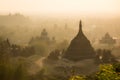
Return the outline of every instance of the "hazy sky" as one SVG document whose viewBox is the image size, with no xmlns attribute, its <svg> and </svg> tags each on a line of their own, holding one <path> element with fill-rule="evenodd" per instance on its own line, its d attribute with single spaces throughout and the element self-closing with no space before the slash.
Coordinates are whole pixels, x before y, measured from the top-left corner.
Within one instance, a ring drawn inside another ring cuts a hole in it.
<svg viewBox="0 0 120 80">
<path fill-rule="evenodd" d="M 13 13 L 18 12 L 26 14 L 51 14 L 55 15 L 59 14 L 68 15 L 76 15 L 81 13 L 82 14 L 110 14 L 119 15 L 120 13 L 120 0 L 0 0 L 0 13 L 9 13 L 9 12 Z"/>
</svg>

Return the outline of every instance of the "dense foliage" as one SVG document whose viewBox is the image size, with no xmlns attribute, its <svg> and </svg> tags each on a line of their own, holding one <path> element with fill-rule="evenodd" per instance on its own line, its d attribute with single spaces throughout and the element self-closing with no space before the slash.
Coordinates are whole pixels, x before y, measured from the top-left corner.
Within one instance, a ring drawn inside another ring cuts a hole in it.
<svg viewBox="0 0 120 80">
<path fill-rule="evenodd" d="M 96 73 L 85 77 L 79 76 L 74 76 L 71 78 L 69 79 L 72 80 L 120 80 L 120 63 L 115 63 L 117 64 L 104 64 L 100 65 L 100 70 Z"/>
</svg>

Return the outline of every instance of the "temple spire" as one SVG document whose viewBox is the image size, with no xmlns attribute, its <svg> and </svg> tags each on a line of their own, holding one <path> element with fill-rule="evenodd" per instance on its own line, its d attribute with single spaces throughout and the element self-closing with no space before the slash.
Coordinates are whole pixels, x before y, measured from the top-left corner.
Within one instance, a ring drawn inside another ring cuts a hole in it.
<svg viewBox="0 0 120 80">
<path fill-rule="evenodd" d="M 80 19 L 79 26 L 79 32 L 77 33 L 83 33 L 82 30 L 82 21 Z"/>
</svg>

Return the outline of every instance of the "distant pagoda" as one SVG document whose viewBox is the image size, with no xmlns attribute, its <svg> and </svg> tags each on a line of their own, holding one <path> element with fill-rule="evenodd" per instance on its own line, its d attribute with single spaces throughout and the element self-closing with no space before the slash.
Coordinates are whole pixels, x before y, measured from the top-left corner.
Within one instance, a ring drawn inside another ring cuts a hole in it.
<svg viewBox="0 0 120 80">
<path fill-rule="evenodd" d="M 82 23 L 80 20 L 79 27 L 79 31 L 77 35 L 71 42 L 66 52 L 64 53 L 63 58 L 65 58 L 69 60 L 76 61 L 87 59 L 90 59 L 94 57 L 95 55 L 95 53 L 93 47 L 91 45 L 89 40 L 87 39 L 82 30 Z"/>
<path fill-rule="evenodd" d="M 29 43 L 30 44 L 34 43 L 35 42 L 41 42 L 49 44 L 53 44 L 57 42 L 56 41 L 55 37 L 52 37 L 52 39 L 49 38 L 48 33 L 46 30 L 47 29 L 43 29 L 40 35 L 41 36 L 38 36 L 34 38 L 31 39 Z"/>
<path fill-rule="evenodd" d="M 102 38 L 99 42 L 102 44 L 115 44 L 116 42 L 116 40 L 112 38 L 109 34 L 110 33 L 106 33 L 104 37 L 102 37 Z"/>
<path fill-rule="evenodd" d="M 41 33 L 40 40 L 47 41 L 49 42 L 50 38 L 49 40 L 48 34 L 46 30 L 47 29 L 43 29 Z"/>
</svg>

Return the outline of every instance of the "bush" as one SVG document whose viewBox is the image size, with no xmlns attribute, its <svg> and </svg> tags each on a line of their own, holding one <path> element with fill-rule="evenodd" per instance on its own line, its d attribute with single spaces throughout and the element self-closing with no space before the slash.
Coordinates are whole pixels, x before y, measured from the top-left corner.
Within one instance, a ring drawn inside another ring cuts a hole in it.
<svg viewBox="0 0 120 80">
<path fill-rule="evenodd" d="M 68 80 L 85 80 L 85 77 L 83 76 L 73 76 Z"/>
<path fill-rule="evenodd" d="M 91 75 L 85 76 L 87 77 L 81 76 L 73 76 L 68 80 L 120 80 L 120 63 L 115 63 L 117 64 L 104 64 L 100 65 L 99 71 Z"/>
<path fill-rule="evenodd" d="M 110 64 L 103 64 L 105 65 L 100 65 L 100 71 L 97 73 L 96 74 L 97 80 L 120 80 L 120 77 L 118 73 L 116 73 L 114 66 Z"/>
</svg>

